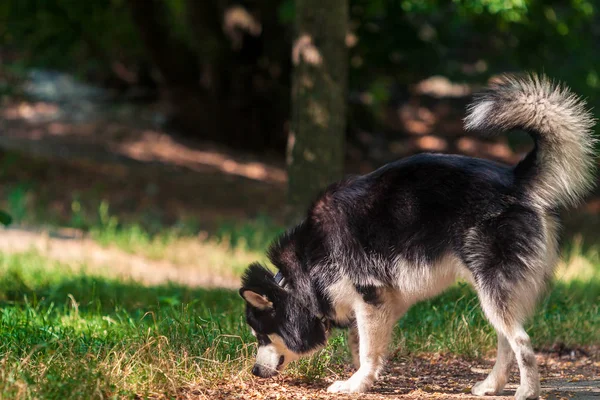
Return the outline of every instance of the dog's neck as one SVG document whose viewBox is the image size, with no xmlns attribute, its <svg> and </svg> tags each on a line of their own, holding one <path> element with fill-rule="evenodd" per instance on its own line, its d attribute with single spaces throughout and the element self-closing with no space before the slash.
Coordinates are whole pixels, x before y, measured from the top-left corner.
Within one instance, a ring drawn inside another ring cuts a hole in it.
<svg viewBox="0 0 600 400">
<path fill-rule="evenodd" d="M 319 319 L 325 328 L 325 331 L 327 335 L 330 333 L 331 325 L 332 327 L 332 322 L 328 316 L 324 313 L 320 309 L 318 302 L 312 302 L 306 307 L 310 310 L 316 310 L 316 315 Z M 283 287 L 281 288 L 286 289 L 286 279 L 280 271 L 273 277 L 278 286 Z"/>
<path fill-rule="evenodd" d="M 329 325 L 330 321 L 326 314 L 323 311 L 317 301 L 312 301 L 309 299 L 313 299 L 316 297 L 309 294 L 315 290 L 309 285 L 310 289 L 308 291 L 304 290 L 301 299 L 305 300 L 309 304 L 305 304 L 306 309 L 312 310 L 321 321 Z M 278 271 L 274 277 L 274 279 L 277 285 L 284 289 L 290 290 L 291 288 L 287 284 L 287 280 L 281 272 L 282 271 Z"/>
<path fill-rule="evenodd" d="M 318 301 L 317 290 L 314 286 L 306 265 L 306 260 L 301 259 L 300 254 L 308 250 L 304 248 L 306 244 L 298 239 L 300 232 L 307 227 L 303 221 L 299 225 L 283 234 L 270 247 L 268 252 L 270 260 L 279 270 L 274 277 L 276 284 L 290 293 L 308 310 L 319 318 L 329 318 L 327 309 Z"/>
</svg>

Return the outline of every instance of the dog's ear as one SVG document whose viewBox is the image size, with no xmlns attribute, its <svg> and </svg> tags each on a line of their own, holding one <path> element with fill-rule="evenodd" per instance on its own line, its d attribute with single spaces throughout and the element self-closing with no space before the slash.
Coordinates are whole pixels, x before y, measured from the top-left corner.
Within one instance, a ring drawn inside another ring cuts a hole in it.
<svg viewBox="0 0 600 400">
<path fill-rule="evenodd" d="M 239 292 L 242 298 L 248 303 L 252 306 L 260 310 L 265 310 L 273 308 L 273 303 L 264 295 L 258 293 L 252 290 L 253 289 L 242 288 Z"/>
<path fill-rule="evenodd" d="M 256 262 L 249 265 L 242 277 L 242 287 L 239 292 L 242 298 L 250 305 L 260 310 L 274 309 L 274 302 L 279 303 L 280 299 L 280 293 L 282 290 L 275 282 L 273 273 L 265 267 Z"/>
</svg>

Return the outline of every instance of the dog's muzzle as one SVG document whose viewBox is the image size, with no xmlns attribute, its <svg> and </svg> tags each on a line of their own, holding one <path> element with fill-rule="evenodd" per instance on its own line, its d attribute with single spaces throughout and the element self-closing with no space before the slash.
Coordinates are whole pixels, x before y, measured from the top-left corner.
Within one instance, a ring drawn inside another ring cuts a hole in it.
<svg viewBox="0 0 600 400">
<path fill-rule="evenodd" d="M 279 374 L 279 371 L 283 365 L 284 361 L 284 357 L 283 355 L 279 357 L 277 368 L 273 368 L 259 364 L 255 364 L 252 369 L 252 374 L 259 377 L 264 378 L 269 378 Z"/>
<path fill-rule="evenodd" d="M 275 369 L 257 364 L 255 364 L 252 369 L 252 374 L 259 377 L 264 378 L 269 378 L 279 374 L 279 372 Z"/>
</svg>

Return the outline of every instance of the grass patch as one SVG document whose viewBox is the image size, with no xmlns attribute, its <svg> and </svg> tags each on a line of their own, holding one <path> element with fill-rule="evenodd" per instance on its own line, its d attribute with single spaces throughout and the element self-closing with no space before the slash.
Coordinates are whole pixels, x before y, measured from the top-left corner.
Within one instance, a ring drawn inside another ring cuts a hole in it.
<svg viewBox="0 0 600 400">
<path fill-rule="evenodd" d="M 0 256 L 0 300 L 3 304 L 0 319 L 0 398 L 85 398 L 151 396 L 158 394 L 174 396 L 182 387 L 207 385 L 234 372 L 238 373 L 252 350 L 251 337 L 244 325 L 241 302 L 234 291 L 191 289 L 179 286 L 145 287 L 133 282 L 123 282 L 70 270 L 66 265 L 42 263 L 37 255 Z"/>
<path fill-rule="evenodd" d="M 224 220 L 217 230 L 211 234 L 192 228 L 190 224 L 180 224 L 170 227 L 166 227 L 155 233 L 150 232 L 140 225 L 121 225 L 115 216 L 109 216 L 103 210 L 109 208 L 101 205 L 99 214 L 101 215 L 100 222 L 90 229 L 90 238 L 107 247 L 113 246 L 128 253 L 140 255 L 156 260 L 166 260 L 179 265 L 194 265 L 200 263 L 210 265 L 213 273 L 228 273 L 240 276 L 248 265 L 253 261 L 267 262 L 265 251 L 270 243 L 283 229 L 266 216 L 260 216 L 254 219 L 237 222 Z"/>
<path fill-rule="evenodd" d="M 134 282 L 119 281 L 106 276 L 94 275 L 43 259 L 38 254 L 0 255 L 0 398 L 86 398 L 175 397 L 183 390 L 202 390 L 229 379 L 247 379 L 255 348 L 254 341 L 244 321 L 242 301 L 235 291 L 195 289 L 172 285 L 146 287 Z M 471 356 L 479 356 L 493 349 L 496 341 L 493 331 L 482 315 L 475 294 L 465 285 L 457 285 L 440 297 L 415 305 L 399 323 L 395 333 L 395 346 L 403 356 L 423 352 L 449 352 Z M 547 347 L 557 342 L 573 345 L 597 344 L 600 340 L 600 280 L 597 268 L 592 280 L 559 280 L 541 305 L 528 330 L 536 347 Z M 312 358 L 295 364 L 288 373 L 310 379 L 329 375 L 350 359 L 344 333 L 336 332 L 327 348 Z"/>
</svg>

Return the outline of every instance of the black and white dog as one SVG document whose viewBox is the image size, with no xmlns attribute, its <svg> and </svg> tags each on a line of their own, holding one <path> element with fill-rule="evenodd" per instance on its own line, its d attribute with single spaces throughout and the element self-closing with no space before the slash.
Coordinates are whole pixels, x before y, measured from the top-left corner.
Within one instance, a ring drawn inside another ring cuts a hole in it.
<svg viewBox="0 0 600 400">
<path fill-rule="evenodd" d="M 529 338 L 523 327 L 553 273 L 557 260 L 558 210 L 574 205 L 590 190 L 594 180 L 594 140 L 592 136 L 593 120 L 582 101 L 567 89 L 544 78 L 532 75 L 523 77 L 506 76 L 479 95 L 468 109 L 465 125 L 467 129 L 493 133 L 516 129 L 528 131 L 536 143 L 534 148 L 517 166 L 507 166 L 484 160 L 455 155 L 421 154 L 391 163 L 365 176 L 352 177 L 328 187 L 312 205 L 304 221 L 280 237 L 269 249 L 269 258 L 279 270 L 276 276 L 259 264 L 251 264 L 244 275 L 240 293 L 247 303 L 247 320 L 259 344 L 254 374 L 263 377 L 275 375 L 291 361 L 310 354 L 325 345 L 331 326 L 350 328 L 349 341 L 357 371 L 347 380 L 334 382 L 327 391 L 351 393 L 368 391 L 380 373 L 395 323 L 415 302 L 434 296 L 461 278 L 470 282 L 477 292 L 485 315 L 496 329 L 498 340 L 496 364 L 487 378 L 472 388 L 475 395 L 490 395 L 502 392 L 515 357 L 520 371 L 520 383 L 515 399 L 538 398 L 540 385 L 536 361 Z"/>
</svg>

